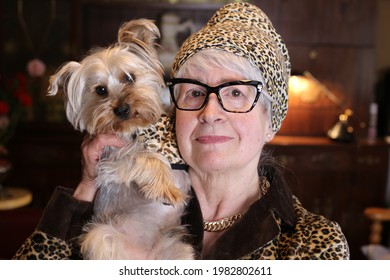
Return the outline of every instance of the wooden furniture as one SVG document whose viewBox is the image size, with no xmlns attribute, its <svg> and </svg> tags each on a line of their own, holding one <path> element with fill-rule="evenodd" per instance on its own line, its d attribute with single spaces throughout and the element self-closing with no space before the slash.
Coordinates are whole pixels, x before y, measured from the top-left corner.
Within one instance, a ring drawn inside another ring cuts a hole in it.
<svg viewBox="0 0 390 280">
<path fill-rule="evenodd" d="M 338 143 L 325 138 L 317 137 L 296 137 L 278 136 L 269 145 L 275 157 L 285 165 L 285 173 L 288 181 L 294 193 L 308 210 L 320 214 L 339 223 L 349 243 L 352 259 L 359 259 L 364 258 L 360 251 L 360 247 L 368 243 L 370 224 L 366 217 L 362 214 L 365 208 L 375 205 L 382 208 L 386 206 L 385 196 L 389 164 L 389 145 L 382 141 L 370 144 L 363 140 L 359 140 L 353 143 Z"/>
<path fill-rule="evenodd" d="M 382 237 L 383 223 L 388 222 L 390 222 L 390 208 L 371 207 L 367 207 L 369 208 L 364 209 L 364 215 L 372 222 L 371 226 L 371 230 L 370 234 L 369 239 L 370 244 L 381 244 L 382 240 Z"/>
</svg>

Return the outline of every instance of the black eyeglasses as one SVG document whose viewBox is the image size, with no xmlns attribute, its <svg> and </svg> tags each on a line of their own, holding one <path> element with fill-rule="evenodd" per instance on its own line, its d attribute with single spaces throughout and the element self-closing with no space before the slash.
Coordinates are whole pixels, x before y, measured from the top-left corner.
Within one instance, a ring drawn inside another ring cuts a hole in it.
<svg viewBox="0 0 390 280">
<path fill-rule="evenodd" d="M 255 106 L 263 89 L 263 83 L 259 81 L 247 80 L 233 81 L 224 83 L 214 87 L 212 87 L 196 80 L 183 78 L 173 78 L 166 83 L 169 88 L 171 97 L 177 109 L 188 111 L 196 111 L 204 108 L 208 101 L 210 94 L 215 93 L 217 96 L 220 104 L 225 111 L 235 113 L 246 113 L 251 111 Z"/>
</svg>

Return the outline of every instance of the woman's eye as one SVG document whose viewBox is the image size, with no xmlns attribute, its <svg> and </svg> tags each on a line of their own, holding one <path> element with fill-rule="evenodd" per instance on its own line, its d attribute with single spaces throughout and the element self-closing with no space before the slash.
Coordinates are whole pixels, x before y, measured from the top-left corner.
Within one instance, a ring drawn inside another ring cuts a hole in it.
<svg viewBox="0 0 390 280">
<path fill-rule="evenodd" d="M 232 89 L 230 90 L 225 94 L 227 94 L 226 98 L 228 96 L 232 98 L 239 98 L 244 97 L 244 93 L 240 90 L 236 89 Z"/>
<path fill-rule="evenodd" d="M 196 90 L 195 90 L 194 90 L 190 92 L 190 97 L 195 98 L 200 97 L 205 95 L 200 91 Z"/>
<path fill-rule="evenodd" d="M 234 97 L 241 97 L 243 95 L 242 92 L 236 89 L 234 91 L 233 89 L 230 93 L 231 96 Z"/>
<path fill-rule="evenodd" d="M 95 89 L 96 93 L 100 96 L 104 96 L 108 95 L 108 89 L 104 86 L 97 86 Z"/>
</svg>

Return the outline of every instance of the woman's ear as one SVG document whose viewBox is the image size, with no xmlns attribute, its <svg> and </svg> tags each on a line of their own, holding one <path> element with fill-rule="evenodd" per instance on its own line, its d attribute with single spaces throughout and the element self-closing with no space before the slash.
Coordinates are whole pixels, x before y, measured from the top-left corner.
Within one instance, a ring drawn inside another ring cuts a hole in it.
<svg viewBox="0 0 390 280">
<path fill-rule="evenodd" d="M 267 143 L 273 140 L 274 136 L 275 136 L 275 132 L 273 130 L 271 126 L 268 126 L 267 130 L 266 128 L 265 139 L 265 143 Z"/>
</svg>

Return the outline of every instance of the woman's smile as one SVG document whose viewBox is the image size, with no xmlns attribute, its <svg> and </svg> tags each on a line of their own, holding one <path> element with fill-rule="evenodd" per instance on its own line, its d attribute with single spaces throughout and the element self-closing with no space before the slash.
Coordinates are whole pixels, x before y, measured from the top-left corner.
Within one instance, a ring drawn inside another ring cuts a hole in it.
<svg viewBox="0 0 390 280">
<path fill-rule="evenodd" d="M 198 142 L 201 144 L 221 144 L 229 141 L 233 139 L 232 138 L 227 136 L 213 135 L 205 135 L 203 136 L 197 137 L 196 140 Z"/>
</svg>

